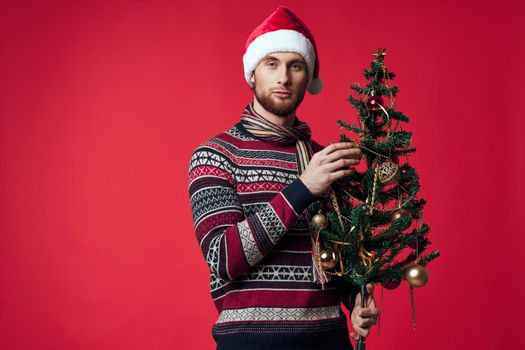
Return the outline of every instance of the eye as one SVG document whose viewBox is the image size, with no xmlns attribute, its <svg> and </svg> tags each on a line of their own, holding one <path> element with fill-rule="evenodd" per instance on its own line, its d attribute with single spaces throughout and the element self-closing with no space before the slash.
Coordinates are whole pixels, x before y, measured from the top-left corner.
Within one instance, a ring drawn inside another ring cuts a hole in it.
<svg viewBox="0 0 525 350">
<path fill-rule="evenodd" d="M 295 63 L 293 64 L 292 64 L 291 68 L 293 69 L 291 70 L 297 71 L 301 71 L 303 69 L 303 65 L 299 63 Z"/>
<path fill-rule="evenodd" d="M 276 63 L 273 61 L 267 61 L 266 64 L 266 66 L 270 68 L 274 68 L 276 67 Z"/>
</svg>

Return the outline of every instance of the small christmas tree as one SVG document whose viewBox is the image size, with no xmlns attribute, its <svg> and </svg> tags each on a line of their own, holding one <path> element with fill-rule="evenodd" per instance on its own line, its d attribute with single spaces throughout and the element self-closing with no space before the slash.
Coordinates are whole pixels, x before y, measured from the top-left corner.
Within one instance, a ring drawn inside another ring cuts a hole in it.
<svg viewBox="0 0 525 350">
<path fill-rule="evenodd" d="M 387 289 L 395 289 L 404 278 L 410 286 L 413 307 L 413 288 L 422 286 L 427 282 L 428 274 L 424 266 L 440 255 L 438 251 L 423 254 L 430 242 L 428 238 L 429 226 L 423 222 L 423 208 L 426 200 L 417 197 L 420 186 L 417 171 L 404 159 L 416 149 L 410 147 L 412 133 L 402 129 L 399 123 L 409 123 L 409 118 L 395 108 L 395 99 L 399 88 L 390 85 L 396 74 L 387 70 L 384 64 L 386 49 L 380 48 L 373 53 L 374 57 L 370 67 L 362 73 L 368 82 L 364 88 L 357 83 L 351 84 L 356 96 L 349 95 L 349 101 L 358 111 L 359 125 L 352 125 L 342 120 L 337 121 L 341 127 L 358 135 L 354 140 L 343 134 L 339 137 L 341 142 L 355 142 L 360 146 L 367 167 L 364 172 L 355 171 L 352 175 L 334 183 L 330 195 L 321 202 L 321 209 L 312 219 L 312 225 L 318 234 L 318 244 L 316 248 L 317 268 L 319 273 L 342 279 L 359 287 L 362 294 L 361 302 L 364 308 L 367 283 L 378 283 Z M 361 336 L 357 349 L 364 349 L 364 340 Z"/>
</svg>

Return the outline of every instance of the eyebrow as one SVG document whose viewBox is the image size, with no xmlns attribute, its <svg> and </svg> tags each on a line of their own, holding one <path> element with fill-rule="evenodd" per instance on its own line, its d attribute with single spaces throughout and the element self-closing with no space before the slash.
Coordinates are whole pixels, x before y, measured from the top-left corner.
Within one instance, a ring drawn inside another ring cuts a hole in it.
<svg viewBox="0 0 525 350">
<path fill-rule="evenodd" d="M 299 63 L 306 65 L 306 61 L 305 63 L 304 59 L 294 59 L 289 62 L 288 63 L 288 64 Z M 267 56 L 263 59 L 265 60 L 269 60 L 280 61 L 277 57 L 270 55 Z"/>
</svg>

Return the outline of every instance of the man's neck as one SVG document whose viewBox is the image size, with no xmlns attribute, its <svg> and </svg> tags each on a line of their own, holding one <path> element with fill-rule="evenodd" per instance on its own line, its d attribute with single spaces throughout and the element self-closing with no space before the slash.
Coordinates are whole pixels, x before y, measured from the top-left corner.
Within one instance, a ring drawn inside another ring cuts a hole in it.
<svg viewBox="0 0 525 350">
<path fill-rule="evenodd" d="M 294 123 L 295 117 L 295 111 L 286 116 L 279 116 L 272 113 L 264 109 L 259 103 L 256 98 L 254 98 L 253 105 L 255 111 L 266 119 L 273 123 L 281 126 L 285 126 L 292 127 Z"/>
</svg>

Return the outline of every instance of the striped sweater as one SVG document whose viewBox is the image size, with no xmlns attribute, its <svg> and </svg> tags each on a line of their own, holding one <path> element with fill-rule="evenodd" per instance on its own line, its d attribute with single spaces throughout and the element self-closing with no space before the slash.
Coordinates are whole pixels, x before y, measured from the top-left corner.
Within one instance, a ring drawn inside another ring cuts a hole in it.
<svg viewBox="0 0 525 350">
<path fill-rule="evenodd" d="M 356 291 L 333 281 L 328 283 L 324 289 L 313 281 L 311 242 L 308 224 L 309 217 L 318 209 L 318 202 L 297 176 L 296 145 L 280 146 L 261 141 L 248 132 L 239 122 L 228 130 L 200 144 L 192 154 L 189 169 L 189 192 L 195 230 L 202 252 L 210 270 L 211 294 L 219 315 L 211 331 L 219 349 L 323 349 L 320 344 L 326 344 L 331 349 L 350 349 L 346 316 L 341 310 L 340 302 L 352 308 Z M 321 144 L 311 141 L 314 153 L 322 149 Z"/>
</svg>

